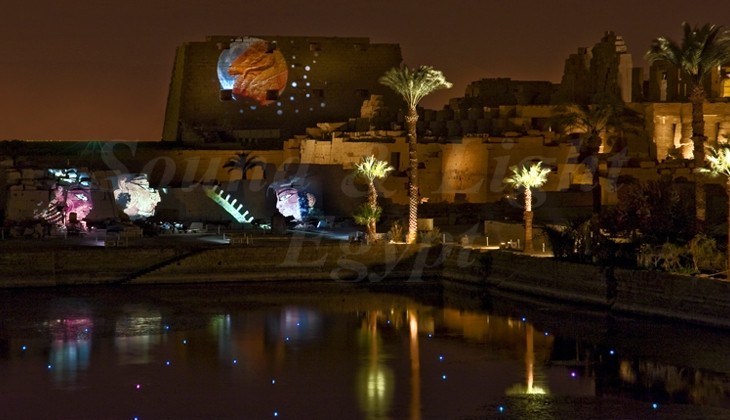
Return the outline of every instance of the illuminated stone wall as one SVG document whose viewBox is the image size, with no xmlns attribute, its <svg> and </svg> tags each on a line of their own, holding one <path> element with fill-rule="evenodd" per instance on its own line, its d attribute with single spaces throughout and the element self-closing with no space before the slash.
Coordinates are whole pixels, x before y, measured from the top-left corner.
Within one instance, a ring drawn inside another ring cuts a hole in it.
<svg viewBox="0 0 730 420">
<path fill-rule="evenodd" d="M 306 37 L 256 36 L 271 47 L 286 62 L 286 85 L 282 91 L 264 92 L 273 99 L 264 104 L 232 98 L 222 90 L 217 71 L 221 54 L 229 51 L 236 42 L 247 42 L 253 37 L 215 36 L 200 42 L 190 42 L 178 47 L 172 74 L 162 137 L 163 141 L 181 141 L 189 143 L 213 143 L 238 142 L 243 144 L 257 139 L 271 142 L 304 133 L 305 129 L 323 121 L 342 121 L 359 114 L 363 101 L 373 94 L 379 94 L 385 103 L 394 103 L 398 99 L 393 91 L 378 82 L 378 78 L 391 68 L 400 66 L 402 60 L 399 44 L 371 44 L 368 38 Z"/>
<path fill-rule="evenodd" d="M 647 129 L 653 136 L 656 153 L 656 159 L 661 162 L 673 152 L 686 159 L 692 159 L 692 107 L 690 103 L 656 103 L 647 105 L 645 113 L 646 117 Z M 730 103 L 724 102 L 711 103 L 707 102 L 703 106 L 705 125 L 705 135 L 710 145 L 725 142 L 730 139 Z"/>
</svg>

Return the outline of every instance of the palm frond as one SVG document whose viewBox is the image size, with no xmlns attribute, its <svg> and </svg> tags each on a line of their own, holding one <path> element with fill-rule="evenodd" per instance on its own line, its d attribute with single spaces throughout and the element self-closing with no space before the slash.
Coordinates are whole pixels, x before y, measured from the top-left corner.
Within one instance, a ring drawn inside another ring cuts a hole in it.
<svg viewBox="0 0 730 420">
<path fill-rule="evenodd" d="M 430 66 L 423 65 L 414 70 L 405 65 L 399 68 L 391 68 L 379 79 L 379 83 L 389 87 L 402 96 L 410 108 L 416 108 L 421 99 L 436 90 L 452 87 L 452 83 L 447 81 L 441 71 L 436 70 Z"/>
<path fill-rule="evenodd" d="M 374 180 L 386 177 L 394 168 L 386 162 L 377 159 L 373 154 L 362 159 L 355 167 L 355 174 L 366 179 L 370 182 L 374 181 Z"/>
<path fill-rule="evenodd" d="M 706 158 L 709 168 L 699 168 L 699 171 L 713 176 L 723 175 L 730 178 L 730 145 L 726 144 L 722 144 L 715 147 L 709 147 Z"/>
<path fill-rule="evenodd" d="M 551 171 L 550 168 L 544 167 L 540 161 L 529 165 L 515 166 L 510 167 L 511 175 L 507 176 L 504 180 L 505 183 L 514 187 L 515 188 L 523 188 L 527 189 L 534 188 L 539 188 L 547 182 L 548 175 Z"/>
</svg>

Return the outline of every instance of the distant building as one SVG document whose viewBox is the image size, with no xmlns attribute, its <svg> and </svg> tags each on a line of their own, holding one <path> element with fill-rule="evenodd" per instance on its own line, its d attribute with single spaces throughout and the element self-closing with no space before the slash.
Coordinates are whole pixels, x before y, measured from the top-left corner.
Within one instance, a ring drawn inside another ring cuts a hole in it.
<svg viewBox="0 0 730 420">
<path fill-rule="evenodd" d="M 201 42 L 190 42 L 178 47 L 171 78 L 162 137 L 165 142 L 180 142 L 184 144 L 226 144 L 243 146 L 258 145 L 280 146 L 282 140 L 301 133 L 320 122 L 342 121 L 359 114 L 363 102 L 373 94 L 381 95 L 386 104 L 393 104 L 400 98 L 390 89 L 377 81 L 388 69 L 401 66 L 401 53 L 399 44 L 373 44 L 366 38 L 251 36 L 212 36 Z"/>
<path fill-rule="evenodd" d="M 584 48 L 579 48 L 577 54 L 572 54 L 566 59 L 564 73 L 558 90 L 553 97 L 553 103 L 588 103 L 597 95 L 606 95 L 618 98 L 625 102 L 632 102 L 637 98 L 637 94 L 633 91 L 635 85 L 632 80 L 633 74 L 633 62 L 622 37 L 617 35 L 612 31 L 607 31 L 604 36 L 592 49 Z"/>
<path fill-rule="evenodd" d="M 371 43 L 365 38 L 289 37 L 216 37 L 200 42 L 190 42 L 178 48 L 169 91 L 162 142 L 129 143 L 0 142 L 0 208 L 6 220 L 21 221 L 44 215 L 47 221 L 64 211 L 71 220 L 68 196 L 97 203 L 88 213 L 88 220 L 124 217 L 136 201 L 124 194 L 118 180 L 133 184 L 143 178 L 155 202 L 155 217 L 162 220 L 224 222 L 238 219 L 222 207 L 239 208 L 241 217 L 267 220 L 277 208 L 270 185 L 304 184 L 317 199 L 318 210 L 327 216 L 349 217 L 365 197 L 365 191 L 351 180 L 352 167 L 363 157 L 372 154 L 396 168 L 382 183 L 382 205 L 405 206 L 408 201 L 408 148 L 404 126 L 404 101 L 394 92 L 377 81 L 388 69 L 402 65 L 399 45 Z M 599 170 L 604 204 L 616 204 L 619 177 L 645 181 L 664 176 L 692 181 L 691 107 L 677 70 L 663 62 L 651 65 L 648 82 L 642 81 L 642 69 L 634 68 L 622 38 L 610 31 L 591 49 L 581 48 L 567 59 L 561 85 L 543 81 L 514 81 L 508 78 L 482 79 L 470 83 L 461 97 L 453 98 L 440 110 L 418 108 L 419 194 L 428 204 L 451 203 L 493 204 L 507 199 L 502 182 L 510 166 L 540 160 L 552 169 L 536 205 L 553 200 L 565 208 L 590 204 L 591 175 L 579 158 L 580 135 L 566 136 L 553 132 L 550 121 L 560 103 L 588 102 L 599 93 L 619 98 L 644 117 L 643 129 L 606 148 Z M 711 145 L 730 140 L 730 66 L 723 66 L 707 81 L 708 101 L 705 105 L 705 133 Z M 248 172 L 244 181 L 239 170 L 230 171 L 223 164 L 242 151 L 249 152 L 265 164 Z M 48 169 L 66 170 L 70 165 L 89 174 L 91 183 L 65 182 Z"/>
</svg>

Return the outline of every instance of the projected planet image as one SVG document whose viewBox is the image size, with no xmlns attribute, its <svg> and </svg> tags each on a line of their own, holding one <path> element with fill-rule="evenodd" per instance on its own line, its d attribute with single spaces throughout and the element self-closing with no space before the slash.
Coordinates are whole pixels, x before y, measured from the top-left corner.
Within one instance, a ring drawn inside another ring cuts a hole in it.
<svg viewBox="0 0 730 420">
<path fill-rule="evenodd" d="M 217 71 L 220 84 L 222 89 L 231 89 L 233 99 L 240 100 L 248 98 L 262 105 L 267 105 L 276 101 L 286 87 L 288 75 L 287 64 L 281 52 L 272 43 L 256 38 L 247 38 L 231 43 L 228 49 L 224 50 L 219 57 Z"/>
</svg>

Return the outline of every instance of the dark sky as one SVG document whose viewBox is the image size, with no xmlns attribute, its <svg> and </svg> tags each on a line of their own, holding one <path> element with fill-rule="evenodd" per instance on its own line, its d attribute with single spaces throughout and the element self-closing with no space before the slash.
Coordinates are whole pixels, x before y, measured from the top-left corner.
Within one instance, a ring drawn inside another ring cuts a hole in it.
<svg viewBox="0 0 730 420">
<path fill-rule="evenodd" d="M 372 43 L 400 43 L 405 63 L 412 67 L 426 63 L 442 71 L 455 87 L 429 96 L 420 104 L 438 110 L 452 97 L 460 97 L 469 81 L 492 77 L 559 82 L 565 58 L 580 47 L 592 47 L 608 29 L 624 37 L 635 66 L 646 66 L 642 56 L 653 38 L 662 34 L 679 40 L 682 22 L 730 25 L 730 4 L 725 0 L 666 0 L 662 1 L 626 0 L 367 0 L 315 0 L 310 2 L 291 0 L 75 0 L 3 0 L 0 10 L 0 139 L 85 140 L 158 140 L 161 136 L 167 91 L 176 47 L 187 41 L 202 41 L 209 35 L 356 36 L 369 37 Z"/>
</svg>

